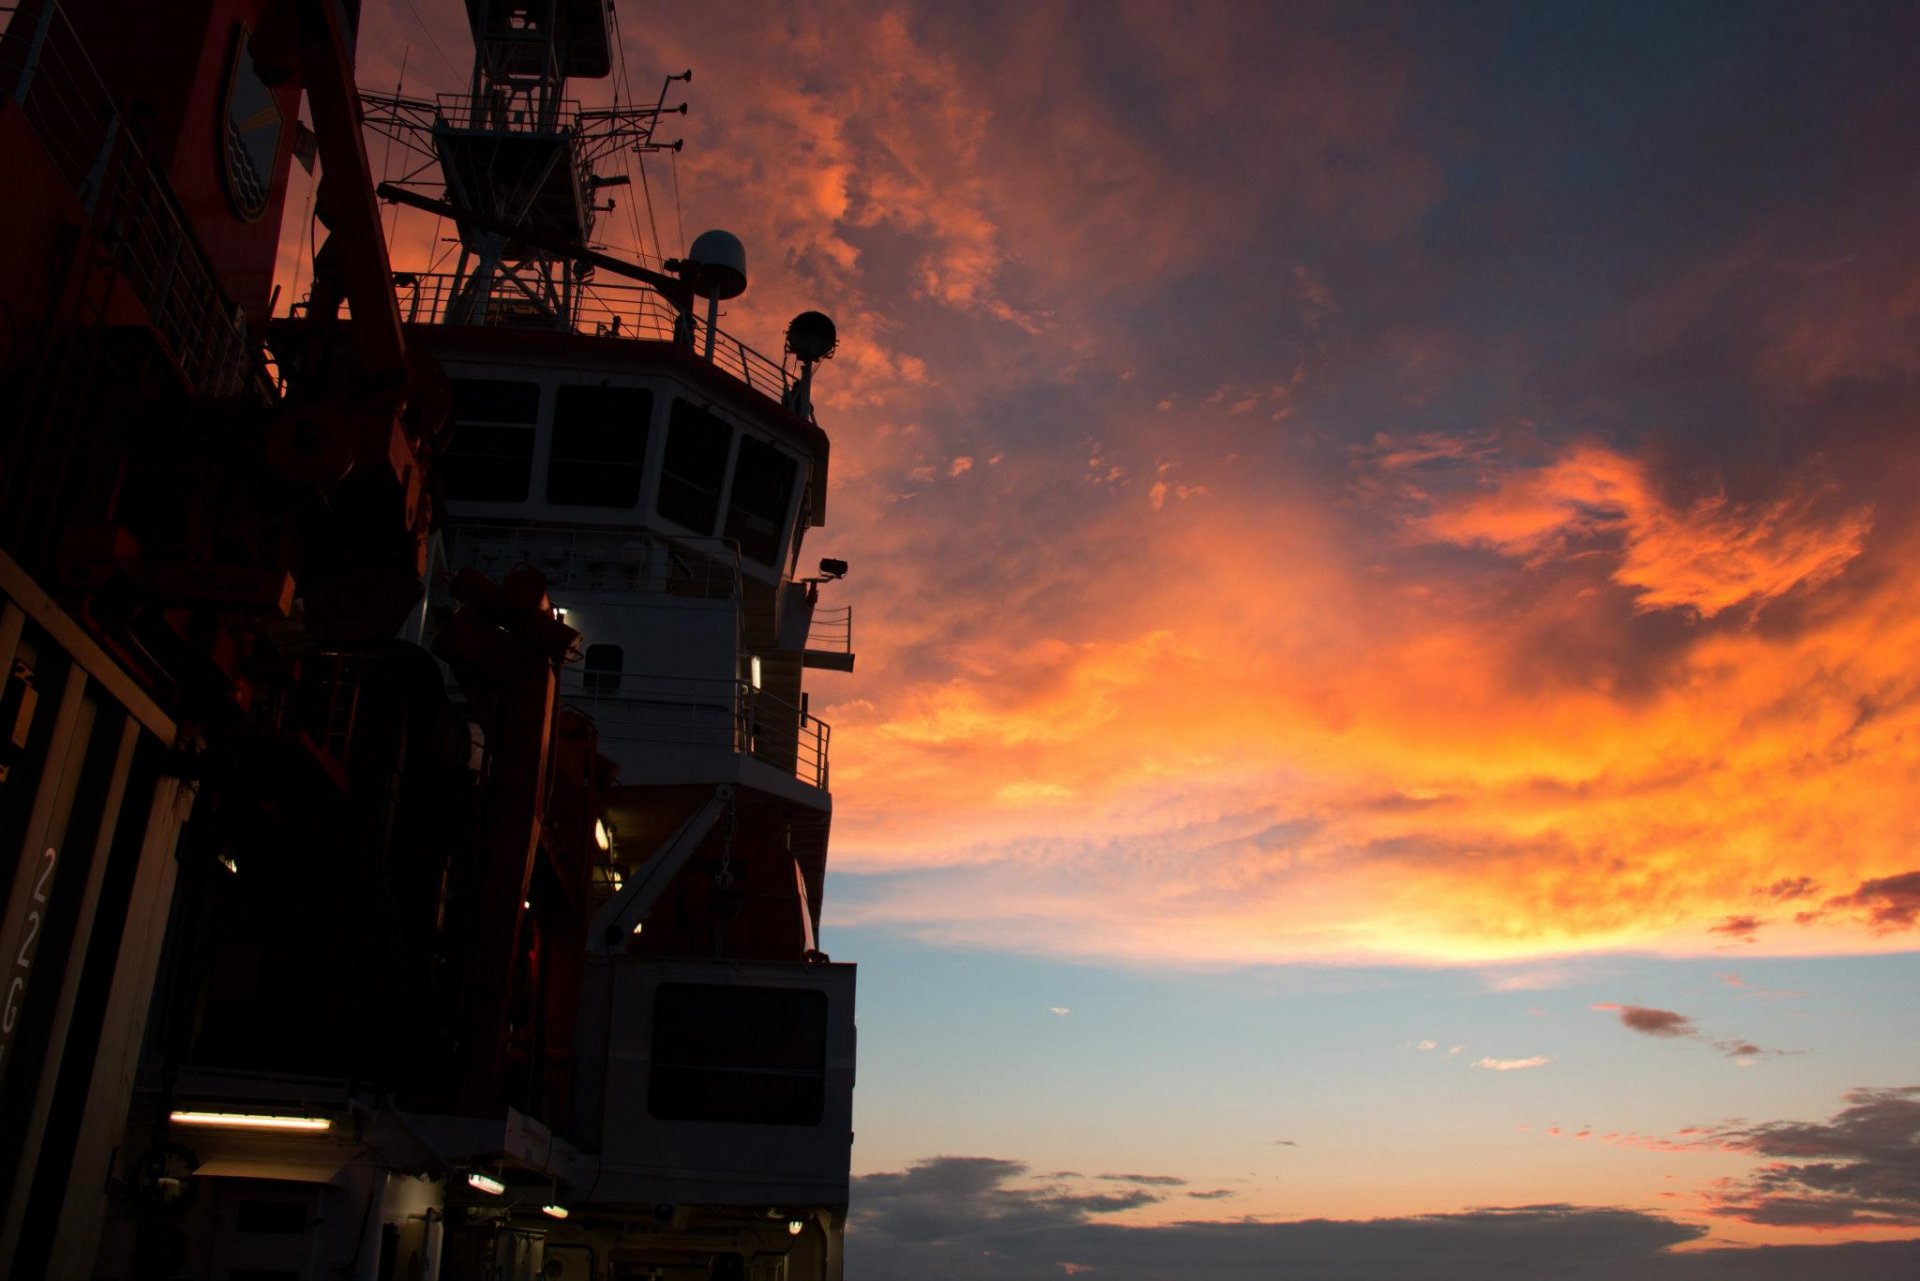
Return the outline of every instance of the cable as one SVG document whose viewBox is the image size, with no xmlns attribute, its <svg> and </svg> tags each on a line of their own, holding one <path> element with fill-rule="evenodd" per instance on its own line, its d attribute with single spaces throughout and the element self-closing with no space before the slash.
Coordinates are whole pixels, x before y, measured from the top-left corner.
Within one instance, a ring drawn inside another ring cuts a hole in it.
<svg viewBox="0 0 1920 1281">
<path fill-rule="evenodd" d="M 455 78 L 456 83 L 463 78 L 463 73 L 445 54 L 434 37 L 431 28 L 425 23 L 414 4 L 414 0 L 403 0 L 406 6 L 416 24 L 426 36 L 430 45 Z"/>
<path fill-rule="evenodd" d="M 616 86 L 615 105 L 617 109 L 620 96 L 624 92 L 631 111 L 633 102 L 632 83 L 628 67 L 623 33 L 620 26 L 618 9 L 610 0 L 609 9 L 615 42 L 619 52 L 619 79 Z M 632 251 L 635 258 L 645 260 L 645 244 L 633 203 L 630 198 L 626 209 L 628 226 L 633 238 Z M 629 148 L 619 148 L 621 173 L 628 178 L 630 187 L 632 176 L 628 161 Z"/>
<path fill-rule="evenodd" d="M 681 211 L 681 191 L 678 176 L 677 164 L 678 150 L 670 152 L 670 165 L 674 191 L 676 223 L 676 229 L 680 244 L 684 246 L 687 242 Z"/>
<path fill-rule="evenodd" d="M 390 179 L 390 166 L 391 152 L 394 141 L 394 132 L 387 130 L 381 168 L 383 183 Z M 396 84 L 395 95 L 396 99 L 403 97 L 404 79 L 410 55 L 410 45 L 403 47 L 403 55 Z M 396 201 L 393 210 L 393 215 L 387 233 L 387 248 L 390 256 L 397 231 L 397 223 L 399 215 L 399 206 Z"/>
<path fill-rule="evenodd" d="M 660 237 L 654 213 L 654 208 L 644 162 L 644 154 L 636 151 L 635 156 L 641 179 L 643 192 L 647 205 L 649 225 L 652 229 L 655 247 L 662 259 L 668 256 Z"/>
</svg>

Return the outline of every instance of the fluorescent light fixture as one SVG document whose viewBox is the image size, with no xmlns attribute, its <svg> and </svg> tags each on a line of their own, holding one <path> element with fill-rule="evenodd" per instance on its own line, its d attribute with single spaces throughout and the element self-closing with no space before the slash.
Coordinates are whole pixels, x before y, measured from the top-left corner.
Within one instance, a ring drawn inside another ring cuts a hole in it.
<svg viewBox="0 0 1920 1281">
<path fill-rule="evenodd" d="M 750 677 L 752 687 L 756 690 L 762 689 L 762 668 L 761 659 L 758 655 L 750 656 Z"/>
<path fill-rule="evenodd" d="M 542 1206 L 542 1213 L 557 1219 L 565 1219 L 569 1217 L 569 1212 L 567 1208 L 558 1204 L 548 1204 Z"/>
<path fill-rule="evenodd" d="M 324 1132 L 331 1128 L 332 1120 L 320 1117 L 215 1112 L 182 1110 L 170 1112 L 170 1121 L 180 1125 L 287 1132 Z"/>
<path fill-rule="evenodd" d="M 608 828 L 602 819 L 596 818 L 594 824 L 594 839 L 597 846 L 602 852 L 611 849 L 611 838 Z"/>
<path fill-rule="evenodd" d="M 799 1219 L 790 1219 L 787 1223 L 787 1230 L 790 1235 L 797 1236 L 802 1232 L 804 1225 L 803 1221 Z"/>
<path fill-rule="evenodd" d="M 467 1175 L 467 1181 L 470 1186 L 492 1195 L 502 1195 L 506 1189 L 506 1185 L 501 1181 L 483 1173 L 474 1172 Z"/>
</svg>

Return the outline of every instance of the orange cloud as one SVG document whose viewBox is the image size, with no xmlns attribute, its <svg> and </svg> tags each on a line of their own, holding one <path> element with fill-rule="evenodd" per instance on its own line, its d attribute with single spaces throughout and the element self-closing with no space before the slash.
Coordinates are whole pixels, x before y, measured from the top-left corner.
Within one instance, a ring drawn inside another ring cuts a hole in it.
<svg viewBox="0 0 1920 1281">
<path fill-rule="evenodd" d="M 1798 494 L 1758 507 L 1742 507 L 1715 493 L 1678 508 L 1657 495 L 1643 463 L 1593 443 L 1574 447 L 1545 468 L 1507 475 L 1479 493 L 1439 505 L 1415 525 L 1424 535 L 1447 541 L 1489 546 L 1509 555 L 1530 558 L 1560 555 L 1611 537 L 1619 544 L 1612 580 L 1633 591 L 1641 609 L 1678 608 L 1709 618 L 1744 602 L 1769 600 L 1801 586 L 1816 586 L 1840 573 L 1859 553 L 1872 524 L 1870 508 L 1856 506 L 1827 516 L 1819 511 L 1826 494 Z M 1399 467 L 1411 454 L 1405 448 L 1387 456 Z M 1442 456 L 1428 443 L 1414 458 Z"/>
<path fill-rule="evenodd" d="M 1920 590 L 1876 569 L 1917 544 L 1913 534 L 1826 500 L 1676 504 L 1660 499 L 1643 460 L 1587 443 L 1409 515 L 1400 492 L 1358 486 L 1359 504 L 1331 508 L 1317 494 L 1216 486 L 1214 504 L 1163 508 L 1150 555 L 1090 586 L 1083 571 L 1140 542 L 1130 516 L 1091 520 L 1044 561 L 1017 567 L 1036 608 L 1000 610 L 983 630 L 970 600 L 940 602 L 881 625 L 911 651 L 952 655 L 938 680 L 883 664 L 836 720 L 840 866 L 897 873 L 837 910 L 841 920 L 884 921 L 946 940 L 1122 957 L 1177 956 L 1194 963 L 1378 957 L 1485 962 L 1608 947 L 1709 953 L 1765 886 L 1905 884 L 1920 818 L 1905 799 L 1920 780 L 1907 693 L 1920 685 L 1906 657 L 1920 641 Z M 1758 952 L 1876 949 L 1910 945 L 1896 896 L 1741 929 Z M 1493 545 L 1501 556 L 1473 571 L 1384 558 L 1407 527 L 1426 540 Z M 1369 476 L 1414 472 L 1397 449 L 1360 464 Z M 1782 624 L 1759 625 L 1738 601 L 1784 611 Z M 1893 932 L 1864 931 L 1854 918 L 1877 909 Z"/>
</svg>

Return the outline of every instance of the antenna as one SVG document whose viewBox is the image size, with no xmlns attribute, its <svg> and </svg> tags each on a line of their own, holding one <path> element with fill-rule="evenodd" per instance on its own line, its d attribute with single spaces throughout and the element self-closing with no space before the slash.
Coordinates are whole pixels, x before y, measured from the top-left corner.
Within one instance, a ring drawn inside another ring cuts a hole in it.
<svg viewBox="0 0 1920 1281">
<path fill-rule="evenodd" d="M 815 365 L 821 361 L 831 358 L 837 348 L 837 330 L 832 320 L 822 312 L 810 310 L 793 317 L 786 331 L 785 349 L 797 358 L 801 365 L 800 377 L 791 395 L 791 408 L 803 417 L 811 417 L 811 386 Z"/>
</svg>

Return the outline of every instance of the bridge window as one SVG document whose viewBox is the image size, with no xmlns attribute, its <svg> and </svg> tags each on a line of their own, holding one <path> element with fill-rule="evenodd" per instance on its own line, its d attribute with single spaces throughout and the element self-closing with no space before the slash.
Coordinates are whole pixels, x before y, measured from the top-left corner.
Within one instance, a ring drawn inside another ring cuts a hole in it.
<svg viewBox="0 0 1920 1281">
<path fill-rule="evenodd" d="M 450 447 L 440 460 L 439 469 L 447 497 L 453 499 L 518 502 L 527 499 L 539 405 L 539 385 L 530 382 L 490 379 L 453 379 L 454 425 Z"/>
<path fill-rule="evenodd" d="M 742 555 L 767 566 L 776 565 L 785 521 L 798 468 L 796 460 L 771 445 L 750 436 L 742 436 L 736 461 L 724 535 L 738 542 Z"/>
<path fill-rule="evenodd" d="M 653 399 L 651 392 L 639 388 L 589 385 L 567 385 L 557 388 L 546 490 L 546 499 L 556 504 L 632 508 L 639 500 Z"/>
<path fill-rule="evenodd" d="M 585 691 L 589 693 L 613 693 L 619 690 L 623 663 L 622 646 L 602 643 L 588 645 L 584 651 L 583 682 Z"/>
<path fill-rule="evenodd" d="M 828 1003 L 825 993 L 816 990 L 668 982 L 656 989 L 647 1109 L 657 1119 L 780 1125 L 817 1125 L 824 1112 Z"/>
<path fill-rule="evenodd" d="M 731 439 L 731 428 L 722 418 L 677 397 L 672 406 L 656 507 L 659 515 L 701 535 L 713 534 Z"/>
</svg>

